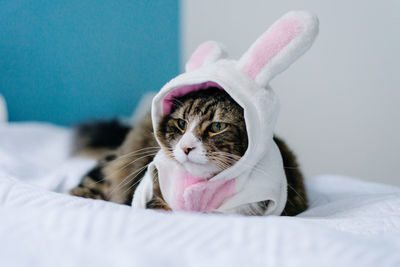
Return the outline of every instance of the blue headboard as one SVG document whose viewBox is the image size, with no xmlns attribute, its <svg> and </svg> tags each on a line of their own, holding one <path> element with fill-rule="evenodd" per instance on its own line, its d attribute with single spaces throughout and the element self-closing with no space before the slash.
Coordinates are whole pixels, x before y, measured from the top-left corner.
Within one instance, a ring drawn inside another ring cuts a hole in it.
<svg viewBox="0 0 400 267">
<path fill-rule="evenodd" d="M 114 1 L 96 0 L 62 0 L 58 1 L 46 0 L 13 1 L 0 1 L 0 90 L 7 102 L 10 121 L 30 120 L 51 122 L 64 125 L 68 125 L 88 119 L 130 115 L 145 91 L 156 91 L 166 82 L 179 73 L 179 63 L 178 0 L 152 0 L 146 1 L 118 0 Z"/>
</svg>

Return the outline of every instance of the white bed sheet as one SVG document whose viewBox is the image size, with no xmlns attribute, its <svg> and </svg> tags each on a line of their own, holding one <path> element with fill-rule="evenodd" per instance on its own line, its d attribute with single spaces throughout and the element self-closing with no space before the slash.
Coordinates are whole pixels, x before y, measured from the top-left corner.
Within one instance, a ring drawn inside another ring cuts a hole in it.
<svg viewBox="0 0 400 267">
<path fill-rule="evenodd" d="M 101 201 L 74 197 L 61 193 L 77 184 L 82 174 L 96 163 L 92 160 L 69 157 L 71 144 L 71 133 L 68 129 L 37 123 L 0 125 L 0 266 L 174 266 L 390 266 L 400 266 L 400 187 L 365 182 L 344 176 L 326 175 L 307 179 L 306 183 L 310 198 L 311 208 L 297 217 L 252 217 L 196 214 L 192 213 L 166 213 L 147 210 L 134 210 L 129 207 Z"/>
</svg>

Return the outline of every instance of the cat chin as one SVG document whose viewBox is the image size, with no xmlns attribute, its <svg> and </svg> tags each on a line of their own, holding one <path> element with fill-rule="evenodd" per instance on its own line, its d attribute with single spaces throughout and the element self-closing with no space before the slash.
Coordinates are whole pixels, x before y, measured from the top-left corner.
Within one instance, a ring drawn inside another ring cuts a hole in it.
<svg viewBox="0 0 400 267">
<path fill-rule="evenodd" d="M 221 171 L 221 170 L 214 165 L 209 163 L 204 164 L 200 164 L 189 161 L 181 162 L 175 158 L 173 159 L 169 159 L 176 163 L 182 170 L 183 170 L 190 173 L 191 174 L 196 177 L 205 179 L 209 179 L 213 177 Z"/>
<path fill-rule="evenodd" d="M 220 171 L 217 167 L 212 164 L 200 164 L 194 163 L 187 161 L 188 162 L 180 163 L 180 164 L 185 170 L 194 176 L 195 176 L 200 178 L 209 179 L 215 176 Z"/>
</svg>

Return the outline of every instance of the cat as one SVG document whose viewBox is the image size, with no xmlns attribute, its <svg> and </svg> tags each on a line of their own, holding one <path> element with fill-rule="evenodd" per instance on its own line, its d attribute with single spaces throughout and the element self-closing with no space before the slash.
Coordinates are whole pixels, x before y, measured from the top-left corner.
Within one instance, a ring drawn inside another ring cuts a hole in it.
<svg viewBox="0 0 400 267">
<path fill-rule="evenodd" d="M 124 140 L 120 147 L 103 157 L 93 169 L 89 171 L 78 186 L 70 191 L 72 195 L 90 198 L 106 200 L 122 204 L 130 205 L 135 191 L 149 164 L 160 149 L 164 150 L 170 160 L 176 162 L 187 171 L 199 177 L 211 177 L 232 166 L 243 156 L 247 149 L 248 141 L 245 122 L 242 107 L 238 104 L 224 91 L 217 88 L 209 88 L 205 90 L 193 92 L 178 98 L 174 99 L 174 109 L 162 119 L 156 133 L 153 133 L 151 116 L 147 115 L 127 133 L 126 128 L 118 129 L 118 136 Z M 305 211 L 308 206 L 307 198 L 302 175 L 294 155 L 285 143 L 275 135 L 274 140 L 282 155 L 288 186 L 288 194 L 287 203 L 281 215 L 293 216 Z M 146 204 L 146 208 L 166 210 L 172 210 L 163 198 L 159 184 L 157 170 L 154 171 L 153 198 Z M 238 213 L 248 215 L 263 215 L 268 203 L 264 201 L 245 205 Z M 153 135 L 156 134 L 160 141 L 161 149 Z M 111 143 L 115 144 L 117 138 L 113 136 Z M 189 138 L 192 142 L 185 142 Z"/>
</svg>

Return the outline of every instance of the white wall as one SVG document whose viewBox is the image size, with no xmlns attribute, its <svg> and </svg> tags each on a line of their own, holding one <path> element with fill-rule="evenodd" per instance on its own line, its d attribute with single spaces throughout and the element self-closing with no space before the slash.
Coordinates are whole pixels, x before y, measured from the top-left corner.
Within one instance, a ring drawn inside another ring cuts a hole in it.
<svg viewBox="0 0 400 267">
<path fill-rule="evenodd" d="M 399 68 L 400 56 L 400 1 L 348 1 L 344 0 L 328 1 L 313 0 L 305 1 L 268 1 L 254 0 L 250 1 L 236 0 L 225 1 L 219 0 L 182 0 L 182 36 L 183 60 L 187 60 L 190 54 L 200 42 L 207 40 L 216 40 L 224 43 L 233 58 L 238 58 L 257 37 L 276 19 L 291 9 L 304 9 L 312 11 L 320 17 L 320 34 L 312 49 L 289 69 L 274 80 L 271 85 L 281 97 L 281 111 L 277 129 L 277 133 L 286 139 L 294 149 L 305 172 L 308 176 L 325 173 L 343 174 L 376 181 L 400 185 L 399 171 L 400 167 L 400 73 Z"/>
</svg>

